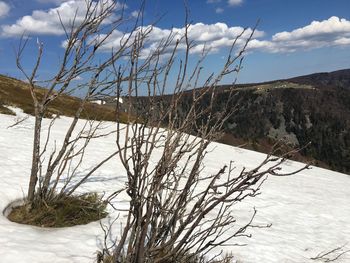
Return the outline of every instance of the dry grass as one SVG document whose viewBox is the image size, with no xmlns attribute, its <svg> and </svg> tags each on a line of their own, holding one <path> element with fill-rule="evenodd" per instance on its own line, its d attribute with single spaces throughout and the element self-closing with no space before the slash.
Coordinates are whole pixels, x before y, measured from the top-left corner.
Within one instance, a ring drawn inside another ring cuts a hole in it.
<svg viewBox="0 0 350 263">
<path fill-rule="evenodd" d="M 33 115 L 34 109 L 32 100 L 29 89 L 27 84 L 19 80 L 12 78 L 0 75 L 0 113 L 7 114 L 11 114 L 11 111 L 4 106 L 6 105 L 21 108 L 25 113 Z M 52 102 L 49 106 L 48 113 L 46 117 L 50 118 L 54 114 L 56 115 L 73 116 L 78 108 L 81 100 L 76 97 L 66 95 L 62 95 Z M 82 118 L 87 119 L 111 121 L 116 121 L 116 115 L 114 107 L 92 103 L 88 103 L 84 109 L 82 114 Z M 38 87 L 37 92 L 39 99 L 43 96 L 45 89 L 39 88 Z M 127 118 L 125 113 L 121 113 L 119 120 L 121 122 L 126 122 Z"/>
<path fill-rule="evenodd" d="M 179 259 L 168 261 L 161 261 L 159 262 L 170 263 L 176 262 L 181 263 L 198 263 L 202 262 L 219 263 L 230 263 L 235 262 L 234 257 L 231 253 L 224 255 L 221 259 L 221 257 L 209 259 L 205 259 L 201 258 L 201 259 L 197 256 L 192 256 L 191 254 L 185 255 L 184 255 Z M 97 258 L 96 262 L 99 263 L 112 263 L 116 262 L 123 263 L 129 263 L 133 260 L 131 260 L 125 255 L 124 255 L 116 261 L 116 260 L 115 256 L 111 255 L 103 255 L 101 252 L 97 254 Z M 157 258 L 151 258 L 153 259 L 148 259 L 147 262 L 157 262 Z M 241 262 L 236 261 L 239 263 Z"/>
<path fill-rule="evenodd" d="M 70 196 L 57 199 L 55 201 L 35 203 L 30 210 L 28 203 L 14 208 L 8 216 L 9 220 L 14 222 L 42 227 L 66 227 L 85 224 L 102 219 L 107 216 L 106 207 L 106 203 L 102 201 L 98 195 L 94 193 L 95 194 L 87 194 L 79 196 Z"/>
</svg>

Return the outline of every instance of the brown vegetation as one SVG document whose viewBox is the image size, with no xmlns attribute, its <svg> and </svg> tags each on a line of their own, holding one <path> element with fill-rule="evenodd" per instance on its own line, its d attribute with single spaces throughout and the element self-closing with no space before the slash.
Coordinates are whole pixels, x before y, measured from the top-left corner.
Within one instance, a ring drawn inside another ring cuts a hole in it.
<svg viewBox="0 0 350 263">
<path fill-rule="evenodd" d="M 28 114 L 34 115 L 34 105 L 30 94 L 29 85 L 22 81 L 12 78 L 0 75 L 0 113 L 7 114 L 14 114 L 13 112 L 4 106 L 13 106 L 21 109 Z M 55 114 L 64 116 L 73 117 L 81 102 L 80 98 L 63 94 L 50 104 L 46 113 L 45 117 L 50 118 Z M 91 102 L 86 104 L 82 113 L 82 119 L 89 119 L 111 121 L 115 121 L 116 119 L 115 106 L 99 105 Z M 36 91 L 38 98 L 42 98 L 46 90 L 37 86 Z M 118 121 L 122 122 L 126 122 L 126 116 L 123 112 L 118 115 Z"/>
<path fill-rule="evenodd" d="M 84 194 L 86 195 L 74 196 L 67 196 L 63 198 L 53 199 L 47 202 L 35 203 L 30 209 L 27 204 L 26 204 L 13 208 L 8 216 L 9 220 L 14 222 L 42 227 L 66 227 L 85 224 L 102 219 L 107 216 L 106 205 L 97 194 Z"/>
</svg>

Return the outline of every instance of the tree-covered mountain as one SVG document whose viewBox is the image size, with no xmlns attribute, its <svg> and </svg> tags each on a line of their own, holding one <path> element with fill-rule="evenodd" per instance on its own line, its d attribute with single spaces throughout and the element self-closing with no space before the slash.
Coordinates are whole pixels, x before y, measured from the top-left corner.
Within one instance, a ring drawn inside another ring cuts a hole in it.
<svg viewBox="0 0 350 263">
<path fill-rule="evenodd" d="M 264 152 L 269 152 L 273 144 L 278 140 L 282 139 L 288 142 L 291 148 L 302 148 L 299 160 L 315 160 L 317 165 L 324 166 L 345 173 L 350 173 L 350 69 L 326 73 L 320 73 L 288 79 L 262 83 L 231 86 L 221 86 L 218 93 L 214 112 L 218 113 L 223 111 L 228 99 L 228 92 L 233 94 L 230 105 L 236 109 L 224 126 L 224 135 L 221 142 L 233 145 L 240 145 L 244 147 Z M 183 97 L 182 102 L 179 106 L 179 112 L 185 112 L 191 103 L 193 91 L 188 91 Z M 147 109 L 147 97 L 141 97 L 133 98 L 135 107 L 141 110 Z M 171 102 L 171 95 L 158 98 L 159 104 L 166 109 L 166 104 Z M 208 98 L 203 97 L 202 106 L 207 107 Z M 200 93 L 200 89 L 194 92 Z"/>
</svg>

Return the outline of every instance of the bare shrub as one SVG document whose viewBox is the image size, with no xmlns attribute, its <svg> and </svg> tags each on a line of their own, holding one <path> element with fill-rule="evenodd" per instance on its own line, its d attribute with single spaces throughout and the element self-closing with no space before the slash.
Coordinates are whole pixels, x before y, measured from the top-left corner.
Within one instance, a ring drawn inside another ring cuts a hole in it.
<svg viewBox="0 0 350 263">
<path fill-rule="evenodd" d="M 70 22 L 63 21 L 58 13 L 66 38 L 62 55 L 56 73 L 49 79 L 40 79 L 39 73 L 42 66 L 42 59 L 44 55 L 44 44 L 37 39 L 38 53 L 32 69 L 29 73 L 22 64 L 22 57 L 30 38 L 23 36 L 18 49 L 16 58 L 17 66 L 24 75 L 28 84 L 34 107 L 35 125 L 34 129 L 32 162 L 27 200 L 29 205 L 36 201 L 41 202 L 72 195 L 77 188 L 88 179 L 94 171 L 116 154 L 115 153 L 101 161 L 94 167 L 80 180 L 73 180 L 84 158 L 86 147 L 93 139 L 108 135 L 102 127 L 101 122 L 95 120 L 94 115 L 89 116 L 85 110 L 90 101 L 97 99 L 113 92 L 114 83 L 110 73 L 114 63 L 122 61 L 124 57 L 129 55 L 129 48 L 133 41 L 130 35 L 125 35 L 121 40 L 118 47 L 112 50 L 108 56 L 100 56 L 98 53 L 115 30 L 128 22 L 128 18 L 124 16 L 124 9 L 120 8 L 118 3 L 111 0 L 101 0 L 97 1 L 87 0 L 84 7 L 80 10 L 76 10 L 75 15 Z M 79 94 L 81 98 L 73 116 L 71 123 L 65 133 L 63 143 L 57 144 L 51 137 L 51 130 L 56 118 L 52 119 L 45 138 L 42 129 L 43 118 L 49 114 L 49 106 L 57 102 L 62 97 L 68 100 L 71 94 L 75 95 Z M 86 120 L 84 125 L 78 125 L 78 122 L 83 116 Z M 136 29 L 137 21 L 132 24 L 131 32 Z M 64 178 L 63 187 L 58 188 L 59 182 Z M 80 79 L 79 83 L 73 81 Z"/>
<path fill-rule="evenodd" d="M 279 158 L 270 154 L 255 168 L 236 171 L 230 162 L 214 173 L 204 173 L 206 156 L 210 150 L 210 143 L 221 136 L 223 124 L 229 116 L 235 112 L 237 105 L 232 105 L 233 89 L 223 89 L 219 87 L 224 77 L 230 77 L 233 85 L 240 69 L 246 47 L 254 32 L 242 31 L 233 42 L 222 68 L 215 73 L 203 76 L 203 64 L 209 52 L 204 46 L 200 58 L 192 60 L 191 53 L 196 46 L 194 40 L 189 38 L 190 25 L 186 18 L 183 36 L 179 36 L 172 33 L 160 42 L 158 47 L 146 57 L 142 56 L 148 34 L 141 30 L 136 32 L 129 58 L 130 63 L 129 68 L 114 67 L 116 77 L 118 100 L 122 95 L 123 105 L 117 102 L 117 113 L 127 109 L 130 121 L 125 125 L 117 124 L 117 135 L 116 142 L 119 160 L 123 165 L 127 178 L 126 192 L 129 197 L 129 206 L 121 233 L 115 239 L 114 246 L 105 249 L 99 255 L 100 261 L 114 262 L 219 262 L 218 258 L 209 256 L 213 249 L 227 244 L 232 238 L 240 236 L 250 236 L 245 231 L 251 227 L 265 227 L 252 224 L 256 210 L 250 220 L 239 226 L 232 211 L 234 205 L 248 197 L 255 197 L 259 192 L 260 187 L 268 175 L 282 176 L 295 173 L 308 167 L 288 173 L 282 171 L 281 166 L 291 152 Z M 218 103 L 223 104 L 225 110 L 218 112 L 215 107 Z M 125 76 L 129 79 L 128 83 L 121 83 Z M 107 227 L 103 227 L 106 234 L 110 233 Z M 175 72 L 175 80 L 169 80 Z M 166 95 L 170 89 L 172 94 Z"/>
</svg>

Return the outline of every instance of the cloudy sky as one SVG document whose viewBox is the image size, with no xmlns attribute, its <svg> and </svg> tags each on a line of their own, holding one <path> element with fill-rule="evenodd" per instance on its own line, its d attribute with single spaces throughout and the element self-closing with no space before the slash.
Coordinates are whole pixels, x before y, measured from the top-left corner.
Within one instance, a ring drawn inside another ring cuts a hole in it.
<svg viewBox="0 0 350 263">
<path fill-rule="evenodd" d="M 249 35 L 256 22 L 260 20 L 252 41 L 248 45 L 249 50 L 239 77 L 239 82 L 256 82 L 282 78 L 317 72 L 330 71 L 350 67 L 350 0 L 192 0 L 188 0 L 191 25 L 188 36 L 197 43 L 192 52 L 192 56 L 196 56 L 204 46 L 211 48 L 206 65 L 209 71 L 221 65 L 230 45 L 243 28 L 248 27 L 242 38 L 241 45 Z M 20 35 L 25 34 L 30 36 L 29 41 L 36 43 L 38 38 L 44 43 L 46 60 L 45 69 L 40 73 L 50 75 L 53 66 L 62 54 L 64 43 L 64 32 L 57 14 L 59 12 L 63 23 L 70 21 L 76 11 L 82 12 L 82 4 L 85 0 L 0 0 L 0 73 L 22 78 L 15 65 L 14 49 L 18 46 Z M 172 28 L 180 34 L 184 29 L 184 5 L 182 0 L 171 1 L 165 0 L 147 0 L 145 14 L 145 25 L 154 22 L 157 18 L 161 18 L 152 32 L 148 45 L 150 51 L 160 39 L 167 36 Z M 107 51 L 119 43 L 120 37 L 124 33 L 122 28 L 114 32 L 104 49 Z M 29 45 L 26 54 L 23 58 L 25 67 L 30 68 L 35 52 L 34 46 Z M 131 16 L 135 15 L 141 1 L 127 1 L 126 12 Z"/>
</svg>

